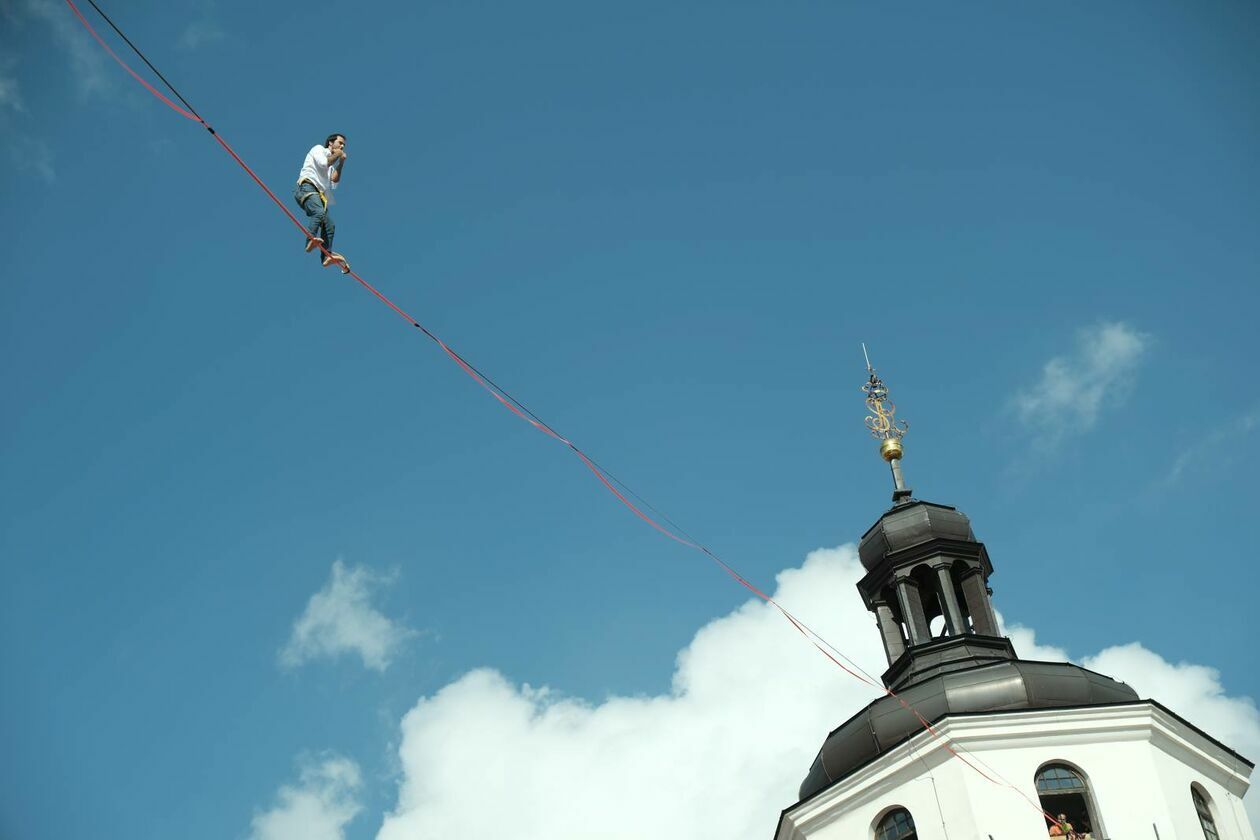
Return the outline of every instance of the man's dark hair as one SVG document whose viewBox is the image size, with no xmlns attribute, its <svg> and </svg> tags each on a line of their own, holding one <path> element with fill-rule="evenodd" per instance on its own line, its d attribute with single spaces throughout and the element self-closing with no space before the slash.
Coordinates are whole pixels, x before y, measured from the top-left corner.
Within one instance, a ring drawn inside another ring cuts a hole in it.
<svg viewBox="0 0 1260 840">
<path fill-rule="evenodd" d="M 339 137 L 345 140 L 345 135 L 340 133 L 329 134 L 324 143 L 324 147 L 329 147 L 334 140 Z"/>
</svg>

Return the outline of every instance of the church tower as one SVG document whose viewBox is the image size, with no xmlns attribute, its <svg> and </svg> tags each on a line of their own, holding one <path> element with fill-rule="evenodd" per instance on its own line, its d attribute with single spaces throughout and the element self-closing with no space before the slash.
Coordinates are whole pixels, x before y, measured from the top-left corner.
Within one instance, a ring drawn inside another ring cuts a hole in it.
<svg viewBox="0 0 1260 840">
<path fill-rule="evenodd" d="M 967 516 L 953 507 L 915 499 L 902 474 L 904 421 L 898 421 L 887 388 L 867 360 L 867 423 L 893 476 L 893 504 L 860 539 L 859 556 L 866 573 L 856 586 L 865 606 L 873 614 L 889 664 L 881 679 L 887 692 L 829 733 L 801 785 L 798 802 L 782 811 L 775 840 L 1013 840 L 1072 835 L 1093 840 L 1256 840 L 1241 802 L 1254 764 L 1152 699 L 1142 699 L 1126 684 L 1069 663 L 1020 660 L 1010 640 L 1001 635 L 990 599 L 993 567 Z"/>
</svg>

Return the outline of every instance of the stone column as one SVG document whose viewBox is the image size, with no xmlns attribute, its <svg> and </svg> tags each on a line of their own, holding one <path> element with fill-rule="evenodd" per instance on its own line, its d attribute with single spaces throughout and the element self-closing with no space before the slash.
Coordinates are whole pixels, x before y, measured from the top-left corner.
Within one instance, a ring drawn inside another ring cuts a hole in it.
<svg viewBox="0 0 1260 840">
<path fill-rule="evenodd" d="M 999 635 L 996 619 L 991 606 L 981 568 L 970 568 L 963 574 L 962 585 L 964 595 L 972 620 L 973 629 L 977 634 L 993 636 Z"/>
<path fill-rule="evenodd" d="M 875 607 L 878 625 L 886 652 L 887 659 L 890 665 L 898 659 L 905 650 L 905 641 L 899 624 L 894 618 L 892 609 L 885 601 L 874 598 L 872 602 Z"/>
<path fill-rule="evenodd" d="M 958 603 L 954 588 L 949 565 L 943 564 L 934 567 L 938 576 L 942 604 L 944 605 L 945 621 L 951 636 L 958 636 L 964 634 L 967 630 L 965 619 Z"/>
<path fill-rule="evenodd" d="M 930 629 L 927 624 L 917 583 L 909 578 L 898 578 L 895 583 L 902 614 L 909 631 L 911 645 L 917 645 L 931 641 Z"/>
</svg>

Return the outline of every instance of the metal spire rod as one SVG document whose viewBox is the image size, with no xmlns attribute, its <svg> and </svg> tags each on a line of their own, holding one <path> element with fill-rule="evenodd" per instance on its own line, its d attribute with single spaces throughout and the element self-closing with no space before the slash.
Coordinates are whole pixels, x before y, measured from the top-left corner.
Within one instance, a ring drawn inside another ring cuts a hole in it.
<svg viewBox="0 0 1260 840">
<path fill-rule="evenodd" d="M 908 429 L 908 422 L 895 419 L 895 406 L 888 398 L 888 389 L 878 376 L 870 361 L 867 349 L 863 341 L 862 347 L 869 377 L 862 389 L 866 394 L 866 404 L 871 413 L 865 418 L 866 424 L 872 435 L 881 442 L 879 449 L 882 458 L 889 463 L 894 485 L 893 501 L 898 503 L 909 498 L 912 492 L 905 483 L 900 464 L 903 453 L 902 438 Z"/>
</svg>

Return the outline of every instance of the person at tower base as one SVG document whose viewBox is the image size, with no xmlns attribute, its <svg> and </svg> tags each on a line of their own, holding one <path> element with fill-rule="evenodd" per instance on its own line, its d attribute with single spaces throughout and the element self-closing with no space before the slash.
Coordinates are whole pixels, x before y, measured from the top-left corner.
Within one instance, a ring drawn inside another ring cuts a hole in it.
<svg viewBox="0 0 1260 840">
<path fill-rule="evenodd" d="M 329 206 L 332 202 L 332 191 L 336 189 L 340 181 L 343 168 L 348 156 L 345 151 L 345 135 L 338 133 L 328 135 L 323 145 L 316 145 L 307 154 L 301 169 L 294 195 L 295 200 L 310 219 L 306 251 L 320 250 L 321 264 L 326 267 L 335 263 L 341 265 L 343 273 L 349 273 L 349 266 L 344 257 L 332 250 L 335 225 L 329 213 Z"/>
<path fill-rule="evenodd" d="M 1066 814 L 1062 813 L 1058 815 L 1057 822 L 1051 824 L 1049 828 L 1049 836 L 1054 837 L 1064 837 L 1070 840 L 1074 840 L 1077 836 L 1072 824 L 1068 822 Z"/>
</svg>

